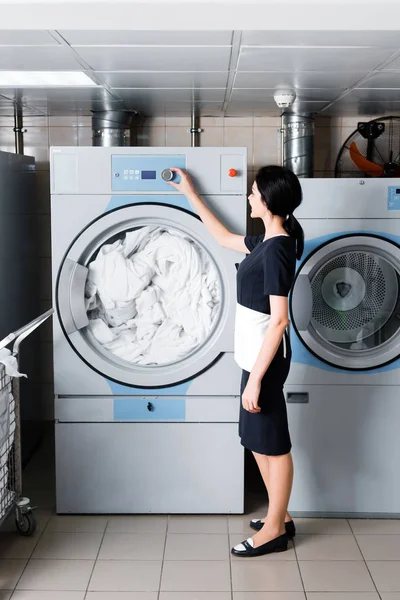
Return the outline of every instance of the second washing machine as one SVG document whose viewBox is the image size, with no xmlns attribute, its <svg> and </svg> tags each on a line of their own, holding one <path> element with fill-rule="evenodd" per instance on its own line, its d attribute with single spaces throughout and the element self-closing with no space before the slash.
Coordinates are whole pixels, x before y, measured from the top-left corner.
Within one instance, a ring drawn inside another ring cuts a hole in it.
<svg viewBox="0 0 400 600">
<path fill-rule="evenodd" d="M 302 180 L 303 203 L 296 213 L 305 231 L 305 250 L 298 269 L 290 300 L 291 320 L 292 367 L 285 387 L 286 392 L 295 466 L 295 480 L 289 509 L 297 516 L 398 516 L 400 512 L 400 484 L 397 467 L 400 457 L 400 440 L 398 433 L 400 412 L 400 179 L 326 179 Z"/>
</svg>

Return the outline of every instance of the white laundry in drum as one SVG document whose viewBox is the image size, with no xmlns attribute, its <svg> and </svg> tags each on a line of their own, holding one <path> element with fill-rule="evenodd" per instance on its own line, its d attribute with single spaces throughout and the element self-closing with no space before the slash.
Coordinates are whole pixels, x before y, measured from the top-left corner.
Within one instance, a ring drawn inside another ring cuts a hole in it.
<svg viewBox="0 0 400 600">
<path fill-rule="evenodd" d="M 86 308 L 89 320 L 89 330 L 93 336 L 107 351 L 128 362 L 140 365 L 159 365 L 174 362 L 188 355 L 207 339 L 217 320 L 221 306 L 221 287 L 219 274 L 211 257 L 200 245 L 186 234 L 170 227 L 148 226 L 121 234 L 120 238 L 102 246 L 95 257 L 88 265 L 89 270 L 86 286 Z"/>
</svg>

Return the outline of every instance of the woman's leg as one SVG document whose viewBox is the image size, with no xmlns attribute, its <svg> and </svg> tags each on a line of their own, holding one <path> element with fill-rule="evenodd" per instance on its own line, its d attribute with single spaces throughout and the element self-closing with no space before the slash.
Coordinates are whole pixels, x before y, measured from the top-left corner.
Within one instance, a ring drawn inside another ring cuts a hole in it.
<svg viewBox="0 0 400 600">
<path fill-rule="evenodd" d="M 268 513 L 263 528 L 256 535 L 252 536 L 256 547 L 269 541 L 281 535 L 285 532 L 285 528 L 284 524 L 292 486 L 293 478 L 293 463 L 291 453 L 278 456 L 270 456 L 259 454 L 253 452 L 264 481 L 268 486 L 269 504 Z"/>
<path fill-rule="evenodd" d="M 265 455 L 261 455 L 254 452 L 253 453 L 257 463 L 265 485 L 268 495 L 270 486 L 269 481 L 269 460 L 263 461 L 263 459 L 261 466 L 257 458 L 257 457 L 261 457 L 261 458 L 265 457 L 269 459 L 269 457 Z M 293 520 L 288 511 L 286 512 L 285 521 L 286 522 Z M 262 519 L 264 523 L 267 516 Z"/>
</svg>

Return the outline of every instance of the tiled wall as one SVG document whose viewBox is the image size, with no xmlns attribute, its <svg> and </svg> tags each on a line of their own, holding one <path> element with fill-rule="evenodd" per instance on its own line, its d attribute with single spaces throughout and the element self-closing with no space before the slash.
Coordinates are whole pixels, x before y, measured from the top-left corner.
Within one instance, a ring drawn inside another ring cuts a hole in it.
<svg viewBox="0 0 400 600">
<path fill-rule="evenodd" d="M 43 312 L 51 306 L 51 272 L 49 168 L 49 147 L 53 145 L 76 146 L 91 145 L 91 117 L 26 117 L 23 124 L 27 130 L 24 136 L 25 154 L 36 157 L 37 173 L 37 223 L 40 239 L 40 290 L 41 308 Z M 200 146 L 246 146 L 248 150 L 248 182 L 250 187 L 256 170 L 264 164 L 280 164 L 280 118 L 217 118 L 211 117 L 202 119 L 200 124 L 203 131 L 200 136 Z M 333 177 L 335 160 L 342 143 L 355 128 L 357 123 L 357 118 L 317 118 L 315 124 L 315 177 Z M 144 146 L 191 146 L 191 137 L 189 132 L 190 118 L 153 118 L 145 121 L 143 125 L 134 129 L 133 145 Z M 53 389 L 51 327 L 50 323 L 41 330 L 41 370 L 40 375 L 43 398 L 43 419 L 53 419 Z M 13 119 L 0 116 L 0 150 L 14 152 Z M 254 223 L 250 221 L 248 225 L 248 233 L 255 233 L 259 231 L 260 222 Z"/>
</svg>

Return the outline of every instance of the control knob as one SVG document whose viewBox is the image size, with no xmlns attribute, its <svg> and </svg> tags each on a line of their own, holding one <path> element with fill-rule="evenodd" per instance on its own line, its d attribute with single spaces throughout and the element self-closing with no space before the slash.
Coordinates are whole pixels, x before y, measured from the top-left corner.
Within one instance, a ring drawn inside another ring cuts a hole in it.
<svg viewBox="0 0 400 600">
<path fill-rule="evenodd" d="M 172 181 L 174 177 L 174 172 L 169 169 L 164 169 L 161 174 L 162 179 L 167 182 Z"/>
</svg>

